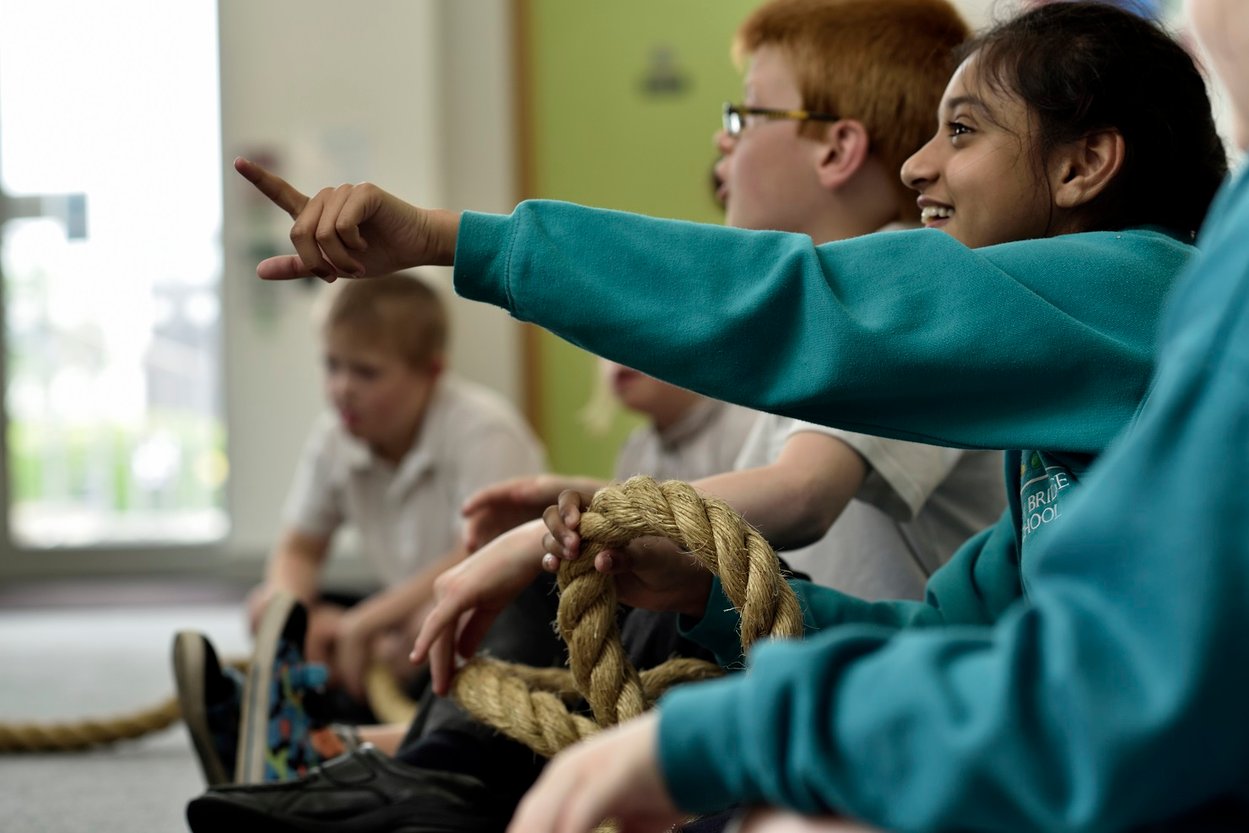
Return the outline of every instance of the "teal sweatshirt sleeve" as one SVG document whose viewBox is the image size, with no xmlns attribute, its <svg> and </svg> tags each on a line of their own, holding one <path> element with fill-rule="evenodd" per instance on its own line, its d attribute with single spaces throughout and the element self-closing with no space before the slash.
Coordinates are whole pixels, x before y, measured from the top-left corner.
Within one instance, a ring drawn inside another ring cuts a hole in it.
<svg viewBox="0 0 1249 833">
<path fill-rule="evenodd" d="M 661 701 L 660 748 L 662 771 L 677 802 L 690 811 L 758 801 L 813 812 L 835 810 L 893 830 L 1113 831 L 1167 820 L 1218 801 L 1222 812 L 1249 810 L 1249 745 L 1244 741 L 1244 700 L 1249 681 L 1249 542 L 1242 525 L 1249 511 L 1249 278 L 1249 181 L 1242 177 L 1230 219 L 1204 238 L 1212 245 L 1174 299 L 1155 385 L 1135 427 L 1112 446 L 1072 500 L 1066 520 L 1023 563 L 1031 604 L 1017 604 L 996 625 L 898 631 L 876 625 L 847 625 L 802 641 L 760 647 L 747 674 L 679 689 Z"/>
<path fill-rule="evenodd" d="M 508 216 L 465 213 L 460 225 L 455 268 L 456 291 L 467 297 L 494 303 L 595 353 L 716 398 L 854 431 L 954 446 L 1099 452 L 1132 416 L 1148 385 L 1160 301 L 1192 249 L 1163 234 L 1145 230 L 1072 235 L 971 250 L 937 230 L 882 233 L 817 247 L 805 235 L 751 231 L 656 219 L 553 202 L 530 201 Z"/>
<path fill-rule="evenodd" d="M 1015 530 L 1007 513 L 996 524 L 970 539 L 929 579 L 924 600 L 866 601 L 825 586 L 796 579 L 789 580 L 803 611 L 807 634 L 846 624 L 869 624 L 887 631 L 943 625 L 992 624 L 1020 597 L 1021 589 Z M 711 650 L 722 667 L 735 668 L 747 664 L 740 645 L 740 619 L 717 579 L 713 583 L 702 619 L 681 618 L 681 634 Z"/>
</svg>

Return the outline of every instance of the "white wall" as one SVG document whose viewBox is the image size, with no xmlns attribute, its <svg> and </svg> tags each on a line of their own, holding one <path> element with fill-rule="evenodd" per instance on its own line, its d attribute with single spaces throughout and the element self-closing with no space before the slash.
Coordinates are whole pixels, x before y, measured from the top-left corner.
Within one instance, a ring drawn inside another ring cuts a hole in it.
<svg viewBox="0 0 1249 833">
<path fill-rule="evenodd" d="M 335 0 L 220 0 L 223 144 L 225 175 L 226 385 L 231 465 L 232 532 L 226 548 L 231 557 L 251 562 L 263 556 L 277 532 L 276 519 L 306 429 L 321 406 L 318 348 L 311 315 L 327 287 L 321 284 L 263 284 L 254 277 L 255 256 L 249 248 L 257 242 L 285 249 L 289 221 L 278 211 L 256 201 L 249 185 L 228 168 L 234 155 L 268 151 L 277 158 L 281 174 L 302 190 L 369 179 L 418 204 L 508 211 L 514 201 L 514 145 L 510 107 L 511 43 L 508 0 L 370 0 L 366 4 Z M 518 332 L 506 315 L 482 305 L 454 300 L 452 362 L 458 371 L 495 387 L 516 400 L 520 393 Z"/>
</svg>

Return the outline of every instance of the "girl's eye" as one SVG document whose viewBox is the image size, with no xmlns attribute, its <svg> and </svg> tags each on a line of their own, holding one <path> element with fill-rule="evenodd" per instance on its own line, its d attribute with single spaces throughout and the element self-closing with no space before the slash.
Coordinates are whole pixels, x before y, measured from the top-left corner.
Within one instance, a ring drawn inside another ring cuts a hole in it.
<svg viewBox="0 0 1249 833">
<path fill-rule="evenodd" d="M 963 136 L 969 135 L 974 132 L 972 128 L 958 121 L 952 121 L 947 123 L 948 134 L 953 140 Z"/>
</svg>

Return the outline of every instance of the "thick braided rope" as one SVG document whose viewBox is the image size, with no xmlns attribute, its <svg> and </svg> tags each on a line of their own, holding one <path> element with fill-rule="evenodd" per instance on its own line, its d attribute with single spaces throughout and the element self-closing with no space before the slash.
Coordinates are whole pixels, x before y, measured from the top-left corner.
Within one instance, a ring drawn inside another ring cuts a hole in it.
<svg viewBox="0 0 1249 833">
<path fill-rule="evenodd" d="M 132 713 L 105 717 L 53 722 L 0 722 L 0 753 L 61 752 L 79 751 L 93 747 L 134 739 L 163 730 L 181 719 L 181 709 L 177 696 L 172 696 L 156 704 Z M 227 664 L 245 671 L 247 666 L 247 660 L 232 660 Z"/>
<path fill-rule="evenodd" d="M 558 617 L 559 631 L 568 644 L 573 688 L 589 704 L 597 723 L 569 712 L 562 700 L 571 694 L 566 676 L 478 658 L 459 670 L 451 694 L 472 715 L 547 756 L 596 731 L 642 713 L 670 684 L 721 674 L 715 665 L 687 659 L 672 660 L 640 676 L 624 654 L 616 624 L 617 600 L 614 581 L 593 569 L 594 556 L 604 549 L 622 547 L 638 537 L 658 536 L 670 539 L 719 578 L 727 596 L 741 614 L 741 638 L 744 651 L 762 637 L 790 637 L 802 634 L 802 616 L 797 600 L 781 574 L 775 554 L 760 534 L 721 500 L 702 497 L 687 483 L 638 477 L 597 492 L 581 520 L 582 557 L 562 565 L 558 577 L 561 594 Z"/>
<path fill-rule="evenodd" d="M 26 722 L 14 723 L 0 723 L 0 753 L 50 751 L 76 751 L 99 745 L 137 738 L 163 729 L 180 719 L 181 713 L 177 698 L 171 697 L 155 706 L 130 714 L 98 719 L 47 723 Z"/>
<path fill-rule="evenodd" d="M 0 754 L 7 753 L 76 751 L 138 738 L 164 729 L 181 719 L 181 709 L 177 696 L 172 696 L 156 704 L 133 713 L 97 718 L 50 722 L 0 722 Z M 248 660 L 236 659 L 229 662 L 230 666 L 246 671 Z"/>
<path fill-rule="evenodd" d="M 524 743 L 539 754 L 548 757 L 599 730 L 599 725 L 588 718 L 570 711 L 567 705 L 580 699 L 571 670 L 563 669 L 540 669 L 517 665 L 487 658 L 478 658 L 467 664 L 457 674 L 452 695 L 462 707 L 477 719 Z M 671 685 L 722 676 L 722 670 L 714 664 L 691 658 L 675 658 L 655 668 L 642 671 L 639 676 L 647 701 L 652 703 Z"/>
<path fill-rule="evenodd" d="M 52 722 L 0 722 L 0 754 L 13 753 L 76 751 L 138 738 L 164 729 L 181 719 L 181 711 L 177 697 L 170 697 L 152 706 L 132 713 L 99 718 Z M 376 665 L 366 678 L 366 693 L 371 707 L 387 722 L 410 722 L 415 713 L 415 706 L 398 687 L 384 667 Z M 245 670 L 247 661 L 237 660 L 229 664 Z"/>
</svg>

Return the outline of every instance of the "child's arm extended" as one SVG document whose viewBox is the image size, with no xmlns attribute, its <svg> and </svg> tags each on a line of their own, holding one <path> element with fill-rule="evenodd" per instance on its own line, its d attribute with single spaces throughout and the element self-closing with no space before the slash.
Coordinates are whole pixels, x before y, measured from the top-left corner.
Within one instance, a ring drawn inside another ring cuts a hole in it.
<svg viewBox="0 0 1249 833">
<path fill-rule="evenodd" d="M 540 517 L 544 509 L 555 503 L 561 492 L 571 489 L 590 493 L 607 484 L 595 478 L 547 474 L 516 477 L 494 483 L 475 492 L 466 499 L 461 509 L 465 522 L 465 542 L 469 551 L 473 553 L 504 532 L 526 522 Z"/>
<path fill-rule="evenodd" d="M 800 432 L 789 436 L 776 460 L 772 464 L 710 476 L 692 483 L 702 493 L 723 499 L 761 532 L 775 549 L 801 547 L 824 535 L 862 485 L 869 468 L 858 452 L 837 438 L 817 432 Z M 573 484 L 555 495 L 555 506 L 548 505 L 543 517 L 550 534 L 549 554 L 565 560 L 578 556 L 581 542 L 576 531 L 582 507 L 587 506 L 592 490 Z M 676 548 L 654 541 L 647 548 L 656 554 L 661 550 L 675 555 Z M 551 572 L 558 570 L 558 561 L 544 559 L 544 567 Z M 646 608 L 646 603 L 631 599 L 627 603 Z M 605 560 L 604 571 L 610 571 Z"/>
<path fill-rule="evenodd" d="M 788 437 L 778 457 L 770 464 L 707 477 L 693 483 L 700 492 L 723 499 L 764 535 L 773 548 L 779 550 L 797 548 L 814 542 L 825 534 L 860 488 L 869 470 L 864 458 L 848 444 L 832 436 L 814 432 L 801 432 Z"/>
<path fill-rule="evenodd" d="M 809 236 L 705 226 L 543 201 L 524 202 L 507 217 L 417 208 L 369 183 L 322 190 L 311 199 L 265 169 L 240 159 L 236 169 L 295 220 L 290 233 L 298 254 L 267 259 L 256 270 L 265 279 L 375 275 L 418 265 L 456 265 L 455 288 L 463 296 L 495 304 L 588 350 L 680 386 L 745 406 L 881 436 L 969 448 L 1057 448 L 1096 454 L 1133 418 L 1153 369 L 1154 335 L 1164 296 L 1194 250 L 1160 232 L 1135 230 L 1058 236 L 972 250 L 944 234 L 927 230 L 894 232 L 815 246 Z M 715 355 L 716 361 L 688 361 L 690 355 Z"/>
</svg>

